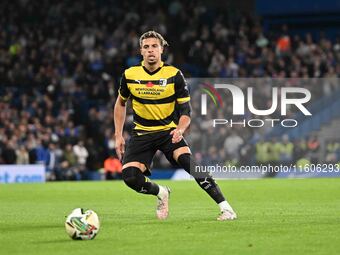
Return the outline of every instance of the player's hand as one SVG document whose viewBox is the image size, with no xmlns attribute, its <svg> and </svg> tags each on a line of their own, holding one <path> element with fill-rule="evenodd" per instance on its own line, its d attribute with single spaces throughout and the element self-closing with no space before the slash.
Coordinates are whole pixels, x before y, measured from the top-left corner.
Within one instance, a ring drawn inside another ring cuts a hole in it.
<svg viewBox="0 0 340 255">
<path fill-rule="evenodd" d="M 180 142 L 183 138 L 183 131 L 180 129 L 177 128 L 175 129 L 170 132 L 170 135 L 172 135 L 172 143 L 176 143 Z"/>
<path fill-rule="evenodd" d="M 120 160 L 121 160 L 125 152 L 125 141 L 122 135 L 117 135 L 115 136 L 116 142 L 116 143 L 115 147 L 117 155 L 119 159 Z"/>
</svg>

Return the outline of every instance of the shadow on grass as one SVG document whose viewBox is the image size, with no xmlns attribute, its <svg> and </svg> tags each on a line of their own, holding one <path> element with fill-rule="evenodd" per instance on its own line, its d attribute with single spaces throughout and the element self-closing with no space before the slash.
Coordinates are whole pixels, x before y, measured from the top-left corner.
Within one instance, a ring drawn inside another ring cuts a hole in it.
<svg viewBox="0 0 340 255">
<path fill-rule="evenodd" d="M 109 239 L 105 239 L 96 237 L 95 239 L 91 240 L 73 240 L 70 238 L 65 234 L 65 237 L 60 237 L 48 240 L 33 241 L 30 243 L 35 244 L 41 245 L 60 244 L 71 244 L 69 245 L 77 244 L 92 243 L 94 242 L 98 244 L 100 242 L 107 242 L 108 240 Z"/>
</svg>

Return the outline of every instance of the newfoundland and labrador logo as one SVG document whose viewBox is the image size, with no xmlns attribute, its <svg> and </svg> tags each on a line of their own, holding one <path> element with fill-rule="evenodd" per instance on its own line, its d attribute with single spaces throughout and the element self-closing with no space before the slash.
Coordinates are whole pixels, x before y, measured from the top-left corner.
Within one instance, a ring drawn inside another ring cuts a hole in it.
<svg viewBox="0 0 340 255">
<path fill-rule="evenodd" d="M 311 94 L 309 90 L 299 87 L 283 87 L 279 88 L 275 87 L 272 88 L 272 106 L 268 109 L 256 109 L 254 105 L 253 92 L 253 88 L 248 86 L 247 90 L 246 101 L 243 91 L 238 87 L 232 84 L 214 84 L 214 86 L 204 83 L 201 89 L 201 115 L 207 115 L 207 94 L 212 100 L 217 108 L 223 109 L 223 101 L 221 95 L 216 89 L 224 89 L 230 92 L 232 96 L 232 112 L 233 116 L 238 116 L 237 121 L 230 119 L 213 119 L 213 127 L 220 125 L 231 125 L 229 126 L 239 125 L 253 127 L 263 127 L 267 122 L 273 127 L 278 123 L 284 127 L 296 127 L 298 123 L 297 119 L 285 118 L 287 115 L 287 105 L 294 105 L 306 116 L 310 116 L 312 115 L 304 105 L 306 103 L 311 99 Z M 279 100 L 280 98 L 280 115 L 282 119 L 261 118 L 251 119 L 240 119 L 239 117 L 245 114 L 245 105 L 246 103 L 250 113 L 259 116 L 267 116 L 273 114 L 278 108 Z M 299 94 L 299 98 L 292 98 L 293 95 Z"/>
</svg>

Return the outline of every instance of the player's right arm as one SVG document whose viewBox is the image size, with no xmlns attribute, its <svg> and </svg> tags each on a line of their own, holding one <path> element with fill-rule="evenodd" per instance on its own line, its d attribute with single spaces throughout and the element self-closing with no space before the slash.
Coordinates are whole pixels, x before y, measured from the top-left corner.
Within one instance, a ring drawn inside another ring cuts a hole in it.
<svg viewBox="0 0 340 255">
<path fill-rule="evenodd" d="M 119 159 L 121 159 L 125 151 L 125 141 L 123 137 L 123 132 L 124 124 L 126 116 L 126 103 L 130 95 L 130 91 L 128 89 L 126 82 L 125 74 L 123 74 L 123 75 L 120 82 L 119 94 L 116 101 L 114 109 L 114 118 L 115 130 L 116 148 L 116 152 Z"/>
<path fill-rule="evenodd" d="M 180 116 L 178 124 L 176 128 L 170 132 L 170 135 L 172 135 L 172 141 L 173 143 L 177 143 L 182 140 L 183 136 L 183 134 L 189 126 L 191 121 L 191 112 L 190 97 L 188 87 L 183 75 L 179 70 L 175 77 L 175 91 L 176 99 L 180 113 Z"/>
</svg>

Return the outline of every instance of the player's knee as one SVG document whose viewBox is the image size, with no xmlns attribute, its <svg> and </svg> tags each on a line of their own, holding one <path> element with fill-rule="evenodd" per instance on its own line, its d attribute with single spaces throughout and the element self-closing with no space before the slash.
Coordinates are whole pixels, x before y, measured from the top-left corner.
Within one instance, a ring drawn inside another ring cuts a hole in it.
<svg viewBox="0 0 340 255">
<path fill-rule="evenodd" d="M 177 161 L 184 169 L 188 170 L 190 169 L 191 159 L 191 154 L 189 153 L 184 153 L 180 155 L 179 155 L 177 159 Z"/>
<path fill-rule="evenodd" d="M 193 157 L 190 153 L 184 153 L 180 155 L 179 156 L 177 161 L 180 166 L 184 168 L 183 169 L 195 178 L 204 177 L 202 178 L 208 177 L 206 172 L 202 173 L 198 171 L 197 170 L 197 165 Z"/>
<path fill-rule="evenodd" d="M 183 155 L 189 155 L 190 157 L 191 153 L 191 152 L 188 146 L 183 146 L 185 147 L 181 147 L 175 150 L 174 150 L 173 154 L 173 158 L 178 162 L 180 157 Z"/>
<path fill-rule="evenodd" d="M 126 185 L 134 190 L 138 192 L 141 190 L 143 184 L 144 178 L 144 177 L 140 169 L 136 167 L 128 167 L 122 170 L 122 177 Z"/>
<path fill-rule="evenodd" d="M 139 168 L 143 173 L 146 169 L 146 166 L 142 163 L 135 161 L 126 163 L 123 165 L 123 169 L 130 167 L 134 167 Z"/>
</svg>

